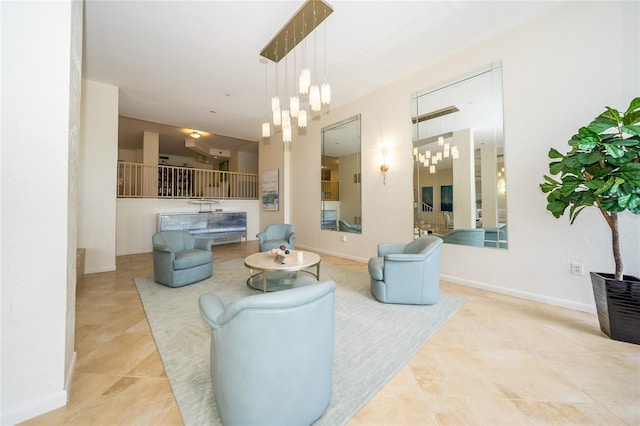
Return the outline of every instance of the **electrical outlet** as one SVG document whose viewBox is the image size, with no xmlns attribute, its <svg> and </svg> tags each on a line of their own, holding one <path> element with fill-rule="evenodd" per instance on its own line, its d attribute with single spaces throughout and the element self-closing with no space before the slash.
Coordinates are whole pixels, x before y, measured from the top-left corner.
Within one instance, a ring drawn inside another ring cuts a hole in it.
<svg viewBox="0 0 640 426">
<path fill-rule="evenodd" d="M 574 275 L 583 276 L 583 265 L 580 263 L 575 262 L 571 262 L 570 266 L 571 270 L 571 274 Z"/>
<path fill-rule="evenodd" d="M 347 240 L 347 238 L 344 234 L 341 238 L 342 242 L 346 242 Z"/>
</svg>

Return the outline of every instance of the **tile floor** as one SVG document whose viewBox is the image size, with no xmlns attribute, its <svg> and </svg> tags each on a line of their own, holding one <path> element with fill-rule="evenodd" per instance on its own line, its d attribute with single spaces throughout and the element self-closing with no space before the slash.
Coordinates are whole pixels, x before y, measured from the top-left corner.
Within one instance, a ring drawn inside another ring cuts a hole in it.
<svg viewBox="0 0 640 426">
<path fill-rule="evenodd" d="M 348 422 L 350 426 L 375 425 L 640 425 L 640 346 L 610 340 L 600 332 L 596 316 L 444 282 L 441 287 L 451 293 L 465 297 L 468 301 L 393 378 Z M 151 334 L 132 277 L 152 274 L 152 256 L 148 253 L 117 257 L 117 271 L 86 275 L 78 287 L 76 322 L 77 364 L 68 405 L 27 421 L 24 425 L 181 425 L 182 421 Z M 215 263 L 243 257 L 258 250 L 256 241 L 214 246 Z M 367 265 L 322 254 L 323 261 L 366 272 Z"/>
</svg>

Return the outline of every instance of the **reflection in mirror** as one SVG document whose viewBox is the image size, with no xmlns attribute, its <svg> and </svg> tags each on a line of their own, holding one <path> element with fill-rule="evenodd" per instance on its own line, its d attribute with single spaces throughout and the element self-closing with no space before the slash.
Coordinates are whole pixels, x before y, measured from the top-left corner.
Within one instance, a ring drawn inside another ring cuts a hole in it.
<svg viewBox="0 0 640 426">
<path fill-rule="evenodd" d="M 322 129 L 321 186 L 321 229 L 355 233 L 361 233 L 361 135 L 360 114 Z"/>
<path fill-rule="evenodd" d="M 472 74 L 432 89 L 417 93 L 412 98 L 413 148 L 414 164 L 414 235 L 430 233 L 442 236 L 445 243 L 460 244 L 507 249 L 506 177 L 505 173 L 502 101 L 502 72 L 501 63 L 495 63 Z"/>
</svg>

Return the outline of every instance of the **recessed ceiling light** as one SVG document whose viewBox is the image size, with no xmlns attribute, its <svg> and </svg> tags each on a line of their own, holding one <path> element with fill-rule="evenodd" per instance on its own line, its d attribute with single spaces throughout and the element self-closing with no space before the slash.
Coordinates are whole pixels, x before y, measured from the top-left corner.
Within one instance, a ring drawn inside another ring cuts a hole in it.
<svg viewBox="0 0 640 426">
<path fill-rule="evenodd" d="M 200 133 L 199 133 L 196 131 L 192 131 L 190 134 L 191 137 L 195 139 L 197 139 L 201 137 Z"/>
</svg>

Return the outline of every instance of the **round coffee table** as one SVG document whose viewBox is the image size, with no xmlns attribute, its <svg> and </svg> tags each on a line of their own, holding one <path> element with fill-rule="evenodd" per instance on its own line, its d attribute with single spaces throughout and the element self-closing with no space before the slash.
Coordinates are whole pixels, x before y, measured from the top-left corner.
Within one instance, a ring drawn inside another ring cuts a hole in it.
<svg viewBox="0 0 640 426">
<path fill-rule="evenodd" d="M 246 257 L 244 261 L 245 266 L 251 270 L 251 275 L 247 282 L 247 287 L 264 292 L 271 291 L 276 291 L 291 287 L 295 281 L 297 272 L 305 272 L 319 279 L 321 257 L 316 253 L 300 250 L 291 250 L 289 255 L 285 258 L 284 263 L 276 260 L 276 256 L 270 252 L 262 252 L 253 254 Z M 304 269 L 316 266 L 316 273 Z M 253 269 L 260 272 L 253 274 Z M 267 282 L 271 280 L 273 284 Z"/>
</svg>

